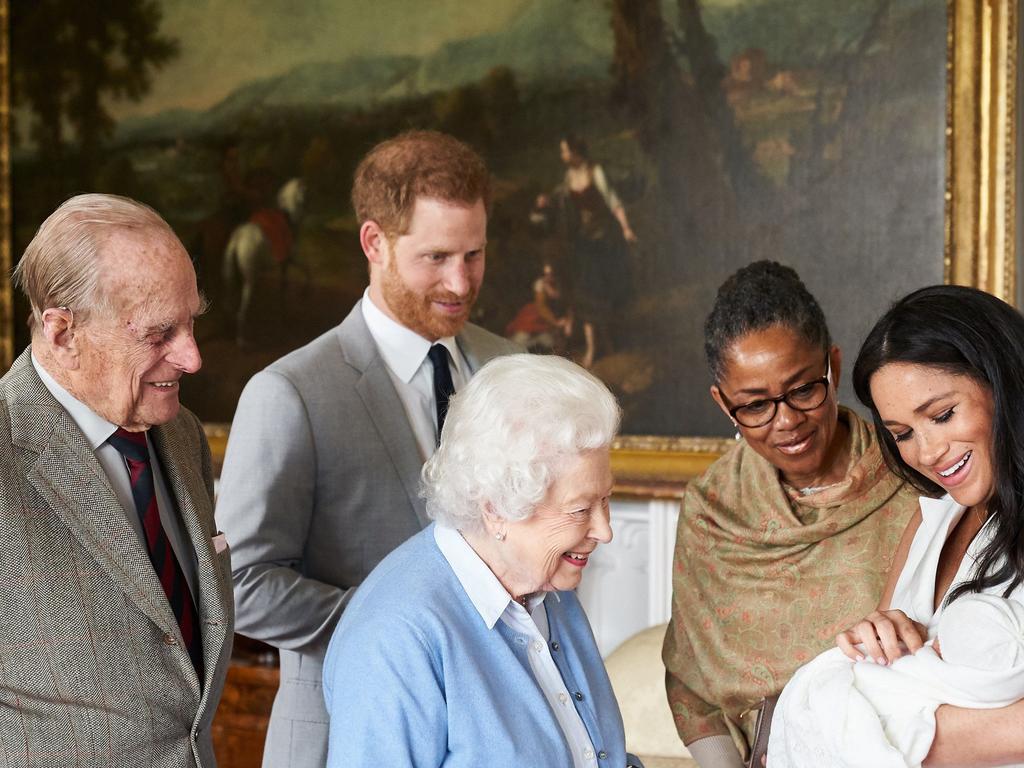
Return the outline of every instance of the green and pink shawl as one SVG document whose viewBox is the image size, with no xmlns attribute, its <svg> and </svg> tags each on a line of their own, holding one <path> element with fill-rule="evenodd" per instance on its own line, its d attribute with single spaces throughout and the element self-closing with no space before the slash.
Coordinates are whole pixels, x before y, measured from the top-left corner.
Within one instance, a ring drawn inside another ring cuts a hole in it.
<svg viewBox="0 0 1024 768">
<path fill-rule="evenodd" d="M 918 506 L 918 492 L 890 473 L 884 463 L 872 428 L 846 408 L 838 416 L 848 424 L 851 444 L 849 469 L 843 482 L 806 496 L 781 484 L 777 470 L 742 440 L 687 487 L 679 521 L 673 575 L 673 611 L 664 646 L 667 694 L 679 733 L 686 744 L 713 735 L 731 734 L 745 756 L 756 718 L 755 708 L 763 697 L 778 693 L 798 667 L 833 645 L 836 634 L 877 607 L 893 554 L 909 519 Z"/>
</svg>

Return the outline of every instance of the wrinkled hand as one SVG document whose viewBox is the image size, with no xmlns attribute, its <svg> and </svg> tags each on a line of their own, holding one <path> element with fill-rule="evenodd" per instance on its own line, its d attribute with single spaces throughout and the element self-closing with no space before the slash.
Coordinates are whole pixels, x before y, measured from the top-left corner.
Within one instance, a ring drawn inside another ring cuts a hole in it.
<svg viewBox="0 0 1024 768">
<path fill-rule="evenodd" d="M 848 658 L 858 661 L 864 659 L 864 654 L 855 646 L 862 645 L 864 653 L 869 654 L 878 664 L 887 665 L 904 654 L 901 642 L 911 654 L 920 649 L 927 638 L 927 630 L 925 626 L 909 618 L 900 609 L 899 610 L 875 611 L 853 626 L 836 636 L 836 644 Z"/>
</svg>

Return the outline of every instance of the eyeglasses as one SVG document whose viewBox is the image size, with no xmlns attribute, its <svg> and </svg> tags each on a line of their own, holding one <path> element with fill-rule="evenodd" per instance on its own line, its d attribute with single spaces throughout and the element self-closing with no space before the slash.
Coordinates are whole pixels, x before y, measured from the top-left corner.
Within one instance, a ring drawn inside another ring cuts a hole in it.
<svg viewBox="0 0 1024 768">
<path fill-rule="evenodd" d="M 814 410 L 822 405 L 828 397 L 831 381 L 831 370 L 830 361 L 826 354 L 826 376 L 798 386 L 777 397 L 760 399 L 746 404 L 730 408 L 729 414 L 737 423 L 745 427 L 754 428 L 767 425 L 776 417 L 779 402 L 784 402 L 792 409 L 803 412 Z"/>
</svg>

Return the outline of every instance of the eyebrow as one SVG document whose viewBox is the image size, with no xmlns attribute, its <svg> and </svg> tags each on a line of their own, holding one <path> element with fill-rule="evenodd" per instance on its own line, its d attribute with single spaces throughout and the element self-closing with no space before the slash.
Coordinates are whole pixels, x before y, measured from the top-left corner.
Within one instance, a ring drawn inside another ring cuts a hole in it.
<svg viewBox="0 0 1024 768">
<path fill-rule="evenodd" d="M 149 335 L 155 333 L 163 332 L 175 326 L 177 322 L 173 320 L 165 320 L 152 324 L 140 330 L 143 335 Z M 208 311 L 210 307 L 210 302 L 203 293 L 200 293 L 200 300 L 199 307 L 190 315 L 193 321 L 197 319 Z"/>
<path fill-rule="evenodd" d="M 804 367 L 783 381 L 783 386 L 786 391 L 794 384 L 809 375 L 809 371 L 814 367 L 813 364 Z M 744 388 L 736 391 L 736 395 L 744 394 L 753 395 L 766 395 L 771 393 L 767 388 Z"/>
<path fill-rule="evenodd" d="M 952 397 L 957 393 L 953 390 L 932 397 L 927 400 L 916 407 L 913 412 L 915 414 L 920 414 L 926 411 L 936 403 L 944 399 Z M 886 425 L 899 424 L 902 422 L 891 420 L 886 420 L 882 423 Z"/>
<path fill-rule="evenodd" d="M 475 248 L 471 248 L 465 251 L 456 251 L 440 247 L 430 247 L 428 246 L 421 249 L 421 253 L 426 254 L 446 255 L 451 255 L 459 253 L 470 253 L 485 250 L 487 243 L 486 241 Z"/>
</svg>

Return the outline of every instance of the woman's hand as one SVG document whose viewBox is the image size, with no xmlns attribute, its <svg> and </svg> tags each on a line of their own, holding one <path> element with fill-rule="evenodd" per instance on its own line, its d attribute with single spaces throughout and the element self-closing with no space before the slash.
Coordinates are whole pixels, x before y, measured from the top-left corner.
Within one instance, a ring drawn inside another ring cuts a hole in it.
<svg viewBox="0 0 1024 768">
<path fill-rule="evenodd" d="M 852 627 L 836 635 L 836 644 L 849 659 L 860 661 L 864 659 L 864 655 L 856 646 L 860 643 L 864 652 L 872 657 L 877 663 L 885 665 L 903 656 L 902 643 L 910 653 L 914 653 L 922 647 L 927 637 L 927 630 L 925 626 L 909 618 L 899 609 L 873 612 Z"/>
</svg>

